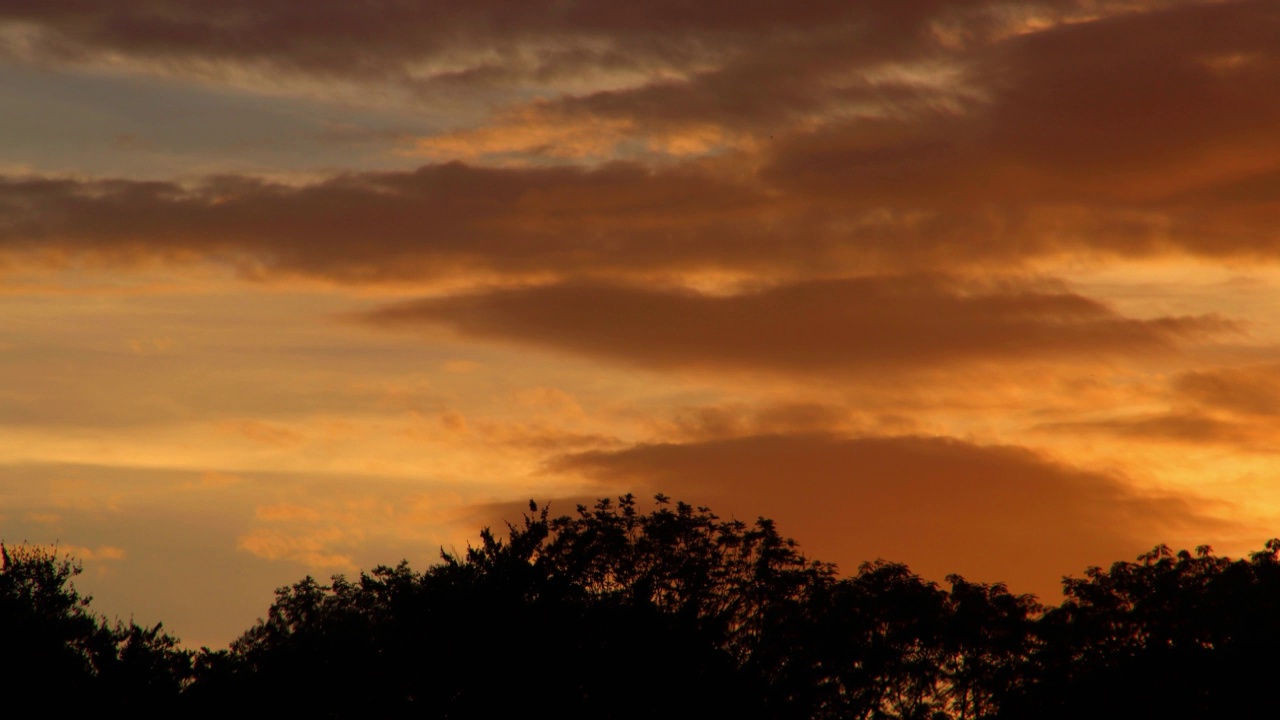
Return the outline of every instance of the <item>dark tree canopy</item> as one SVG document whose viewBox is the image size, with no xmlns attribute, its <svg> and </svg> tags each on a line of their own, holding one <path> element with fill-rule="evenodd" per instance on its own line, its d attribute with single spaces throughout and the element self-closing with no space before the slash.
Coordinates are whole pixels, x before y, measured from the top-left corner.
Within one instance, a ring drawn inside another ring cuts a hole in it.
<svg viewBox="0 0 1280 720">
<path fill-rule="evenodd" d="M 954 577 L 950 594 L 895 563 L 868 563 L 851 577 L 840 579 L 833 566 L 808 559 L 766 519 L 744 524 L 658 495 L 656 509 L 645 514 L 630 495 L 554 519 L 537 506 L 502 539 L 489 530 L 461 557 L 443 554 L 441 563 L 419 574 L 403 563 L 322 585 L 310 577 L 279 592 L 268 616 L 225 652 L 201 658 L 207 670 L 192 692 L 231 703 L 327 715 L 424 713 L 441 717 L 488 717 L 544 704 L 567 717 L 620 718 L 703 714 L 771 718 L 989 717 L 1015 680 L 1012 663 L 1027 653 L 1030 622 L 1038 607 L 1032 598 Z"/>
<path fill-rule="evenodd" d="M 54 715 L 108 708 L 129 708 L 133 716 L 161 716 L 177 710 L 182 685 L 191 678 L 191 653 L 179 648 L 177 640 L 163 631 L 161 624 L 150 628 L 122 622 L 111 623 L 89 611 L 90 597 L 80 595 L 72 579 L 82 571 L 79 564 L 50 550 L 28 545 L 0 546 L 0 689 L 5 697 L 41 698 L 57 704 L 41 712 Z"/>
<path fill-rule="evenodd" d="M 1280 540 L 1273 540 L 1245 561 L 1213 556 L 1208 545 L 1176 553 L 1162 544 L 1133 562 L 1117 562 L 1108 569 L 1090 568 L 1083 579 L 1064 579 L 1064 603 L 1046 612 L 1035 627 L 1036 651 L 1027 658 L 1018 690 L 1006 699 L 1006 717 L 1052 719 L 1096 715 L 1099 707 L 1107 717 L 1152 717 L 1173 718 L 1244 717 L 1274 703 L 1273 689 L 1280 636 Z"/>
<path fill-rule="evenodd" d="M 1280 540 L 1242 561 L 1216 557 L 1206 547 L 1175 553 L 1163 545 L 1137 559 L 1065 579 L 1062 604 L 1044 608 L 1032 597 L 952 575 L 944 589 L 900 564 L 875 560 L 842 578 L 833 566 L 808 559 L 765 518 L 748 525 L 660 496 L 648 513 L 629 495 L 555 518 L 537 505 L 502 537 L 486 528 L 478 545 L 418 572 L 405 562 L 322 583 L 309 577 L 279 590 L 266 616 L 225 650 L 189 653 L 161 629 L 107 622 L 91 613 L 71 582 L 80 566 L 36 547 L 1 548 L 0 619 L 5 690 L 64 695 L 77 710 L 128 706 L 134 715 L 489 718 L 537 712 L 572 718 L 735 717 L 887 720 L 1236 717 L 1269 700 L 1273 660 L 1280 648 Z"/>
<path fill-rule="evenodd" d="M 605 500 L 573 517 L 549 519 L 545 507 L 509 529 L 505 540 L 485 529 L 480 544 L 459 557 L 442 553 L 442 562 L 420 574 L 405 564 L 377 568 L 352 582 L 338 576 L 325 586 L 309 578 L 279 591 L 268 616 L 221 655 L 204 659 L 213 673 L 193 690 L 234 703 L 297 709 L 302 694 L 308 712 L 394 714 L 411 710 L 441 717 L 489 717 L 545 703 L 563 715 L 579 717 L 652 717 L 678 707 L 715 714 L 728 709 L 760 716 L 765 689 L 752 684 L 740 669 L 753 662 L 771 625 L 799 613 L 810 591 L 830 578 L 831 568 L 809 562 L 765 520 L 753 526 L 720 520 L 708 510 L 660 501 L 659 510 L 642 515 L 629 495 L 616 503 Z"/>
</svg>

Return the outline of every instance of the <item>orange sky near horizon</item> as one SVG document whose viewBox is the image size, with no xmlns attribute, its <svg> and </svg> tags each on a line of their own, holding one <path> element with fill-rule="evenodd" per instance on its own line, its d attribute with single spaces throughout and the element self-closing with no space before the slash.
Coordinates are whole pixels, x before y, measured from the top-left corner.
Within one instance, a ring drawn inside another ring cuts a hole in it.
<svg viewBox="0 0 1280 720">
<path fill-rule="evenodd" d="M 1244 554 L 1280 532 L 1280 131 L 1280 6 L 1269 0 L 1132 0 L 779 2 L 339 2 L 128 0 L 106 5 L 15 0 L 0 8 L 0 541 L 55 544 L 81 558 L 96 610 L 167 627 L 189 646 L 223 646 L 265 612 L 275 586 L 409 559 L 419 568 L 521 513 L 530 497 L 561 513 L 595 497 L 663 493 L 743 520 L 768 515 L 810 555 L 851 571 L 875 557 L 904 562 L 934 581 L 952 572 L 1056 601 L 1060 577 L 1166 544 Z"/>
</svg>

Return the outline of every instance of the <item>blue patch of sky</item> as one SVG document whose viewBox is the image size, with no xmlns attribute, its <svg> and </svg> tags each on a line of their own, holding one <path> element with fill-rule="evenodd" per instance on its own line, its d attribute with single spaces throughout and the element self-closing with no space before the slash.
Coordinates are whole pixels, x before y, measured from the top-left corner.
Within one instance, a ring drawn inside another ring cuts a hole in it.
<svg viewBox="0 0 1280 720">
<path fill-rule="evenodd" d="M 367 170 L 415 167 L 421 160 L 395 155 L 398 134 L 429 134 L 457 124 L 455 117 L 445 117 L 426 108 L 418 110 L 352 106 L 318 100 L 250 93 L 168 79 L 82 71 L 59 71 L 0 63 L 0 174 L 23 168 L 39 173 L 74 173 L 98 177 L 171 178 L 215 173 L 296 172 L 323 172 L 330 169 Z"/>
</svg>

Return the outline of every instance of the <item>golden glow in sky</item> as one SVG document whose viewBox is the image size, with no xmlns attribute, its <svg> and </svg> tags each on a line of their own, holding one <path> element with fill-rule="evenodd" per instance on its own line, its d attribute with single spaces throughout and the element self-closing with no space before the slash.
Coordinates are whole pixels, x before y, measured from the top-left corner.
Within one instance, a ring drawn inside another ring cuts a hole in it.
<svg viewBox="0 0 1280 720">
<path fill-rule="evenodd" d="M 1055 601 L 1059 577 L 1168 543 L 1238 554 L 1280 533 L 1280 322 L 1280 6 L 1268 0 L 969 2 L 554 2 L 386 3 L 167 0 L 96 5 L 6 1 L 0 12 L 0 540 L 56 544 L 83 559 L 98 609 L 169 628 L 190 645 L 227 643 L 265 610 L 277 585 L 409 559 L 420 567 L 518 513 L 531 497 L 562 513 L 597 496 L 662 493 L 742 518 L 770 515 L 813 556 L 851 569 L 876 556 L 905 563 L 932 580 L 953 572 Z"/>
</svg>

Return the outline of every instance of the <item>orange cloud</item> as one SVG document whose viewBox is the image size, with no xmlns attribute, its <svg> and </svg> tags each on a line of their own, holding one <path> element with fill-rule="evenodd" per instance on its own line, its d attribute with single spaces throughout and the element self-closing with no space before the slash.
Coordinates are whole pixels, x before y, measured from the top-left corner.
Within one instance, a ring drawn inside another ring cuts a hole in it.
<svg viewBox="0 0 1280 720">
<path fill-rule="evenodd" d="M 1180 398 L 1213 409 L 1228 411 L 1242 415 L 1266 418 L 1280 415 L 1280 364 L 1265 364 L 1242 367 L 1206 369 L 1185 372 L 1174 378 L 1171 386 Z"/>
<path fill-rule="evenodd" d="M 1259 364 L 1239 367 L 1206 368 L 1181 372 L 1171 378 L 1163 399 L 1169 407 L 1163 411 L 1137 414 L 1121 412 L 1101 419 L 1048 423 L 1041 426 L 1042 430 L 1114 434 L 1129 439 L 1152 441 L 1230 445 L 1242 450 L 1271 453 L 1277 436 L 1272 418 L 1280 414 L 1280 366 L 1273 364 Z"/>
<path fill-rule="evenodd" d="M 1089 356 L 1170 350 L 1177 341 L 1230 329 L 1230 324 L 1218 317 L 1168 317 L 1145 320 L 1126 319 L 1100 303 L 1049 285 L 983 286 L 940 276 L 900 276 L 800 283 L 729 296 L 711 296 L 683 290 L 654 290 L 615 285 L 572 283 L 412 301 L 382 308 L 365 316 L 369 323 L 391 327 L 431 324 L 449 327 L 466 336 L 526 343 L 653 367 L 716 367 L 780 371 L 839 373 L 948 365 L 955 362 L 1000 361 L 1064 355 Z"/>
<path fill-rule="evenodd" d="M 620 445 L 621 441 L 611 435 L 595 432 L 576 432 L 565 429 L 553 423 L 537 421 L 531 422 L 499 422 L 488 421 L 476 423 L 486 441 L 500 447 L 524 449 L 540 452 L 564 452 L 589 448 L 610 447 Z"/>
<path fill-rule="evenodd" d="M 67 545 L 55 544 L 41 547 L 45 550 L 57 556 L 65 556 L 80 562 L 114 562 L 124 560 L 127 556 L 126 551 L 119 547 L 107 545 L 101 545 L 93 547 L 78 545 Z"/>
<path fill-rule="evenodd" d="M 340 530 L 318 530 L 293 533 L 274 529 L 257 529 L 237 538 L 237 547 L 256 556 L 270 560 L 290 560 L 318 570 L 353 571 L 356 567 L 349 554 L 334 551 L 334 545 L 348 539 Z"/>
<path fill-rule="evenodd" d="M 1049 602 L 1055 599 L 1059 576 L 1143 551 L 1156 541 L 1172 538 L 1209 540 L 1230 527 L 1191 499 L 1139 492 L 1123 477 L 1072 468 L 1020 447 L 979 445 L 948 438 L 911 436 L 846 438 L 823 434 L 755 436 L 679 444 L 644 444 L 617 451 L 597 451 L 563 456 L 549 467 L 555 472 L 585 475 L 611 487 L 664 492 L 744 519 L 768 513 L 815 558 L 840 563 L 847 571 L 876 556 L 904 562 L 933 579 L 952 572 L 987 581 L 1007 581 L 1017 590 L 1037 592 Z"/>
<path fill-rule="evenodd" d="M 209 490 L 221 490 L 234 487 L 242 484 L 245 482 L 243 478 L 235 475 L 213 471 L 209 471 L 202 474 L 198 481 L 192 481 L 187 484 L 188 487 Z"/>
<path fill-rule="evenodd" d="M 271 522 L 296 522 L 301 521 L 314 522 L 321 519 L 321 514 L 314 508 L 286 503 L 273 504 L 275 505 L 259 506 L 255 509 L 255 517 L 260 520 Z"/>
<path fill-rule="evenodd" d="M 94 562 L 118 561 L 126 559 L 127 554 L 124 549 L 114 546 L 105 546 L 90 547 L 70 545 L 58 548 L 58 550 L 79 560 Z"/>
<path fill-rule="evenodd" d="M 663 159 L 670 160 L 752 148 L 754 144 L 749 135 L 731 130 L 714 123 L 696 121 L 655 126 L 629 118 L 600 117 L 589 113 L 567 113 L 543 100 L 517 109 L 486 125 L 417 138 L 402 154 L 427 158 L 437 162 L 457 160 L 490 164 L 527 164 L 533 160 L 548 160 L 598 163 L 621 158 L 650 162 Z"/>
<path fill-rule="evenodd" d="M 827 432 L 848 429 L 853 412 L 847 407 L 814 403 L 791 402 L 753 407 L 742 403 L 734 403 L 709 406 L 678 408 L 671 419 L 653 422 L 658 435 L 677 438 L 683 441 L 703 441 L 753 435 Z"/>
<path fill-rule="evenodd" d="M 219 422 L 219 427 L 229 432 L 262 444 L 282 448 L 294 447 L 302 443 L 303 437 L 297 432 L 275 424 L 254 420 L 228 420 Z"/>
<path fill-rule="evenodd" d="M 1256 429 L 1232 421 L 1219 419 L 1196 412 L 1176 412 L 1121 416 L 1101 420 L 1052 423 L 1041 425 L 1039 429 L 1057 431 L 1108 433 L 1131 439 L 1199 443 L 1217 443 L 1228 442 L 1240 445 L 1247 445 L 1258 439 Z"/>
</svg>

